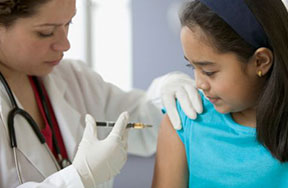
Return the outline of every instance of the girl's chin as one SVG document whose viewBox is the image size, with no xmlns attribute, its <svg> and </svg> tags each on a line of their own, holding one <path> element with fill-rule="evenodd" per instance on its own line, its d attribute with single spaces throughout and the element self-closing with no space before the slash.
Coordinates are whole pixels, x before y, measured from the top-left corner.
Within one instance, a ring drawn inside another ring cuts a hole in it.
<svg viewBox="0 0 288 188">
<path fill-rule="evenodd" d="M 220 105 L 222 106 L 214 105 L 215 110 L 220 113 L 222 114 L 226 114 L 231 112 L 231 109 L 228 109 L 227 107 Z"/>
</svg>

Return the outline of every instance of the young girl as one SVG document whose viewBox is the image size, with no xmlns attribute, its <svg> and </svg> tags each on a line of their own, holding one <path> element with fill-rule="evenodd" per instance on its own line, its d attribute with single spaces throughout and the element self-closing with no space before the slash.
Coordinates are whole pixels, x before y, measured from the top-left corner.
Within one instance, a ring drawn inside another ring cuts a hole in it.
<svg viewBox="0 0 288 188">
<path fill-rule="evenodd" d="M 178 105 L 178 111 L 181 117 L 183 129 L 176 132 L 171 128 L 171 124 L 167 116 L 162 121 L 159 138 L 153 183 L 153 187 L 158 187 L 229 188 L 265 188 L 288 188 L 288 61 L 288 15 L 285 7 L 280 0 L 198 0 L 187 3 L 181 16 L 182 29 L 181 36 L 185 59 L 190 62 L 189 66 L 193 67 L 197 86 L 201 92 L 204 108 L 203 114 L 198 116 L 196 120 L 190 120 Z"/>
</svg>

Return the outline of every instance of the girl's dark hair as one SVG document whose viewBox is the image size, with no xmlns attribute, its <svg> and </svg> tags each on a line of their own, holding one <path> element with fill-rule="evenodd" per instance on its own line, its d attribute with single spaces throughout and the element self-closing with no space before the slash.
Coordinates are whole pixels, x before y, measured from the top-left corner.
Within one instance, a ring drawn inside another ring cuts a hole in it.
<svg viewBox="0 0 288 188">
<path fill-rule="evenodd" d="M 0 25 L 8 27 L 9 26 L 13 25 L 14 22 L 19 18 L 23 18 L 28 17 L 34 15 L 37 11 L 38 6 L 39 6 L 48 2 L 50 0 L 0 0 Z"/>
<path fill-rule="evenodd" d="M 286 9 L 281 0 L 263 0 L 259 1 L 251 0 L 244 0 L 257 19 L 262 26 L 268 38 L 273 54 L 273 64 L 269 73 L 265 76 L 267 80 L 261 94 L 257 108 L 256 116 L 257 122 L 257 140 L 266 147 L 276 159 L 282 162 L 288 162 L 288 52 L 288 14 Z M 190 28 L 192 30 L 195 26 L 199 26 L 214 46 L 220 53 L 231 52 L 235 53 L 241 62 L 248 62 L 249 58 L 254 54 L 255 49 L 243 39 L 225 22 L 217 15 L 198 0 L 187 3 L 180 16 L 181 24 Z"/>
<path fill-rule="evenodd" d="M 243 39 L 225 22 L 216 14 L 208 8 L 198 0 L 187 2 L 183 8 L 182 13 L 180 16 L 180 21 L 183 26 L 188 26 L 192 31 L 195 26 L 199 26 L 205 34 L 210 43 L 221 53 L 234 52 L 241 61 L 246 62 L 254 53 L 254 48 Z"/>
</svg>

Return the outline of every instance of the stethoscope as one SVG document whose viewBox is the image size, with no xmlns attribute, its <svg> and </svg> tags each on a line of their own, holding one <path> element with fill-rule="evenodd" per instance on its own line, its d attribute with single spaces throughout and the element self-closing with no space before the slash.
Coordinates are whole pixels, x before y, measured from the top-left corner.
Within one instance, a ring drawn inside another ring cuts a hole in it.
<svg viewBox="0 0 288 188">
<path fill-rule="evenodd" d="M 16 115 L 19 115 L 23 117 L 28 123 L 31 127 L 38 138 L 41 144 L 43 144 L 48 153 L 52 159 L 58 171 L 66 167 L 72 163 L 67 159 L 64 159 L 61 154 L 59 146 L 57 140 L 56 141 L 55 131 L 52 125 L 52 122 L 47 102 L 41 86 L 37 77 L 32 77 L 34 83 L 35 83 L 37 91 L 38 91 L 48 123 L 52 133 L 53 145 L 55 149 L 58 159 L 59 160 L 56 159 L 49 148 L 43 135 L 42 135 L 40 130 L 37 124 L 33 119 L 27 112 L 22 109 L 19 108 L 8 84 L 1 72 L 0 73 L 0 79 L 7 93 L 10 100 L 12 106 L 12 110 L 9 112 L 8 117 L 8 129 L 10 141 L 10 145 L 13 151 L 14 158 L 17 174 L 20 184 L 23 184 L 23 182 L 19 167 L 19 163 L 16 150 L 17 148 L 17 143 L 14 126 L 14 119 Z"/>
</svg>

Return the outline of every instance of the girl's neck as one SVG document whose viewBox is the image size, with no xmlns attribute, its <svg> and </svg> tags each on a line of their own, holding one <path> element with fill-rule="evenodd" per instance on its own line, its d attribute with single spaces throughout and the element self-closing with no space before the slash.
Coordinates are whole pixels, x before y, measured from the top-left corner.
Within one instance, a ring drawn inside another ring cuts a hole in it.
<svg viewBox="0 0 288 188">
<path fill-rule="evenodd" d="M 255 128 L 256 128 L 256 109 L 254 108 L 250 109 L 249 109 L 239 112 L 234 112 L 231 114 L 235 122 L 244 126 Z"/>
</svg>

